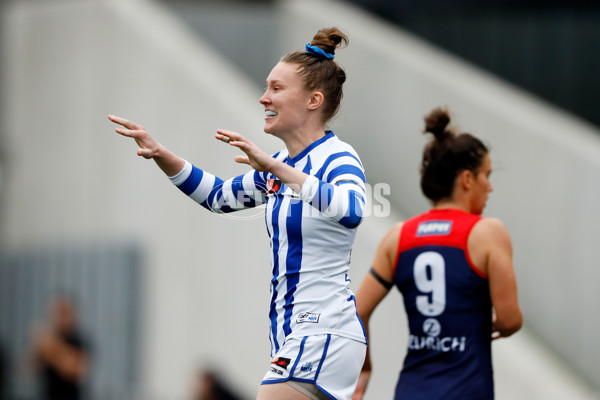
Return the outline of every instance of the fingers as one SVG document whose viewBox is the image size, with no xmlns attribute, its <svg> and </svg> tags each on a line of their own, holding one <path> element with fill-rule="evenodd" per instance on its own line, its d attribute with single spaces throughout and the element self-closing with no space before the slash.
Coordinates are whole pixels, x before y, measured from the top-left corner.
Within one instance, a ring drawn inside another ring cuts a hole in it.
<svg viewBox="0 0 600 400">
<path fill-rule="evenodd" d="M 214 136 L 219 140 L 226 142 L 224 143 L 229 143 L 233 141 L 248 141 L 242 135 L 236 132 L 227 130 L 219 129 L 217 129 L 217 134 Z"/>
<path fill-rule="evenodd" d="M 145 158 L 146 159 L 152 159 L 153 157 L 153 151 L 149 149 L 139 148 L 137 151 L 137 155 Z"/>
<path fill-rule="evenodd" d="M 110 114 L 111 115 L 108 115 L 109 120 L 131 130 L 136 130 L 143 129 L 143 127 L 134 123 L 133 122 L 123 118 Z"/>
<path fill-rule="evenodd" d="M 217 134 L 215 136 L 217 139 L 222 141 L 226 143 L 229 143 L 231 139 L 228 137 L 223 135 Z"/>
<path fill-rule="evenodd" d="M 118 128 L 116 128 L 115 131 L 120 134 L 127 137 L 136 138 L 145 133 L 145 130 L 133 130 Z"/>
<path fill-rule="evenodd" d="M 235 162 L 243 164 L 246 164 L 251 165 L 249 158 L 250 157 L 244 156 L 235 156 L 234 158 Z"/>
</svg>

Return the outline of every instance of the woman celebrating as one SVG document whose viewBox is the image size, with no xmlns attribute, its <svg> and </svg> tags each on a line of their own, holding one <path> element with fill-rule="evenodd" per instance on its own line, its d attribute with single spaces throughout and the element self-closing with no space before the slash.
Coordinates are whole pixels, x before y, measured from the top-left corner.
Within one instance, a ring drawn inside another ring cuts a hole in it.
<svg viewBox="0 0 600 400">
<path fill-rule="evenodd" d="M 271 362 L 258 393 L 258 400 L 293 399 L 351 399 L 366 353 L 366 338 L 362 324 L 357 316 L 354 296 L 348 286 L 349 259 L 357 228 L 361 221 L 365 205 L 365 175 L 359 157 L 351 146 L 339 140 L 325 125 L 339 110 L 346 74 L 333 59 L 335 50 L 349 41 L 342 32 L 334 27 L 320 30 L 303 51 L 295 51 L 284 56 L 266 78 L 267 89 L 259 101 L 265 108 L 265 131 L 284 141 L 285 149 L 270 157 L 246 137 L 232 131 L 217 130 L 216 138 L 240 149 L 245 154 L 235 157 L 236 162 L 250 165 L 253 169 L 246 174 L 224 181 L 178 157 L 151 138 L 142 126 L 112 115 L 108 118 L 123 127 L 115 130 L 121 135 L 133 138 L 139 146 L 138 155 L 153 159 L 178 188 L 208 210 L 219 213 L 225 213 L 265 204 L 265 219 L 272 249 L 271 260 L 272 266 L 270 319 Z"/>
<path fill-rule="evenodd" d="M 458 134 L 446 128 L 451 118 L 447 111 L 437 108 L 425 118 L 425 131 L 435 136 L 425 147 L 421 167 L 421 189 L 434 206 L 430 211 L 394 225 L 385 235 L 378 246 L 371 269 L 362 282 L 357 293 L 358 311 L 367 328 L 371 314 L 393 285 L 397 285 L 403 296 L 410 333 L 407 353 L 396 389 L 395 399 L 425 400 L 446 399 L 493 399 L 494 395 L 491 353 L 491 339 L 509 336 L 521 328 L 522 314 L 518 303 L 510 237 L 503 223 L 497 219 L 480 217 L 492 187 L 490 183 L 491 163 L 487 148 L 480 140 L 467 133 Z M 372 370 L 368 353 L 353 400 L 362 399 Z"/>
</svg>

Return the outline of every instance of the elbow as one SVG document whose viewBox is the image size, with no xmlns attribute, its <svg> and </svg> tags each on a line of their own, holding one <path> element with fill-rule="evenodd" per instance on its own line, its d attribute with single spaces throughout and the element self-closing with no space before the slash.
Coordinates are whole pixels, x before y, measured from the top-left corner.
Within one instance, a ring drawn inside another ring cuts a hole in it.
<svg viewBox="0 0 600 400">
<path fill-rule="evenodd" d="M 496 325 L 496 329 L 502 337 L 508 337 L 515 333 L 521 329 L 523 323 L 523 319 L 522 314 L 519 309 L 519 312 L 511 318 L 501 321 L 497 321 Z"/>
<path fill-rule="evenodd" d="M 354 215 L 346 216 L 339 221 L 341 225 L 342 225 L 347 228 L 352 229 L 353 229 L 359 226 L 362 221 L 363 220 L 362 215 L 358 215 L 356 214 Z"/>
<path fill-rule="evenodd" d="M 364 212 L 364 203 L 360 199 L 355 196 L 350 196 L 350 205 L 347 210 L 344 216 L 338 221 L 345 227 L 351 229 L 357 228 L 363 220 Z"/>
<path fill-rule="evenodd" d="M 509 334 L 511 335 L 515 333 L 521 329 L 523 322 L 523 318 L 521 313 L 520 312 L 518 319 L 515 320 L 512 325 L 509 326 Z"/>
</svg>

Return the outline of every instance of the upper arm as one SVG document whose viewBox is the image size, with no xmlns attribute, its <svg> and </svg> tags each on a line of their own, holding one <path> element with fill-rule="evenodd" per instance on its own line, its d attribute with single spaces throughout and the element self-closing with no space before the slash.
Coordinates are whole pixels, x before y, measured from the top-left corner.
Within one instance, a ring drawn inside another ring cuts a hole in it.
<svg viewBox="0 0 600 400">
<path fill-rule="evenodd" d="M 352 229 L 358 226 L 362 221 L 366 204 L 366 187 L 364 171 L 358 159 L 352 154 L 348 152 L 340 152 L 331 155 L 320 170 L 313 176 L 305 180 L 299 197 L 306 201 L 325 215 L 337 221 L 345 227 Z"/>
<path fill-rule="evenodd" d="M 522 316 L 518 301 L 517 284 L 513 264 L 513 254 L 510 236 L 504 224 L 499 219 L 486 218 L 479 221 L 473 229 L 474 240 L 469 244 L 478 245 L 485 251 L 482 255 L 483 269 L 488 277 L 491 301 L 495 311 L 497 320 L 501 328 L 503 327 L 509 331 L 516 331 L 521 327 Z"/>
<path fill-rule="evenodd" d="M 384 236 L 379 243 L 372 263 L 372 267 L 381 278 L 388 282 L 393 282 L 394 265 L 398 242 L 399 234 L 402 224 L 398 223 L 393 226 Z M 384 297 L 389 293 L 389 289 L 385 287 L 374 277 L 368 272 L 363 279 L 356 294 L 357 310 L 362 319 L 367 322 L 374 310 Z"/>
</svg>

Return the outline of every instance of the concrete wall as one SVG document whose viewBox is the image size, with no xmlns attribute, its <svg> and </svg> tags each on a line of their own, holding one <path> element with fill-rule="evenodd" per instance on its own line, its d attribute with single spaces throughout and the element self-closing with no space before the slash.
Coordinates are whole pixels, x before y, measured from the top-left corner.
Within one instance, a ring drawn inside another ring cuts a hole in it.
<svg viewBox="0 0 600 400">
<path fill-rule="evenodd" d="M 257 101 L 261 93 L 207 45 L 184 29 L 169 13 L 153 2 L 123 1 L 60 2 L 27 2 L 8 6 L 3 14 L 6 31 L 3 61 L 6 77 L 3 87 L 7 118 L 2 122 L 8 151 L 8 181 L 3 184 L 6 198 L 0 237 L 4 246 L 15 247 L 122 239 L 139 243 L 144 250 L 147 296 L 143 312 L 140 398 L 183 398 L 189 391 L 192 373 L 200 362 L 213 360 L 225 368 L 231 381 L 242 390 L 253 394 L 268 365 L 268 332 L 267 321 L 269 266 L 267 235 L 260 212 L 246 213 L 230 219 L 208 213 L 176 190 L 153 163 L 136 156 L 136 144 L 116 134 L 106 115 L 113 113 L 143 124 L 165 147 L 225 178 L 247 170 L 232 161 L 236 152 L 214 139 L 215 130 L 220 127 L 242 131 L 270 151 L 278 150 L 280 145 L 262 132 L 263 109 Z"/>
<path fill-rule="evenodd" d="M 152 163 L 135 156 L 136 145 L 116 134 L 106 117 L 110 112 L 143 124 L 160 142 L 183 157 L 225 178 L 247 170 L 232 161 L 236 152 L 212 138 L 216 127 L 241 131 L 269 151 L 279 150 L 280 143 L 262 132 L 261 90 L 156 2 L 140 1 L 78 1 L 28 2 L 6 6 L 3 15 L 3 137 L 7 151 L 8 180 L 2 183 L 4 199 L 0 237 L 3 246 L 18 247 L 77 241 L 127 240 L 140 242 L 147 260 L 143 336 L 142 380 L 138 383 L 141 398 L 183 398 L 189 390 L 190 374 L 201 360 L 217 360 L 235 386 L 252 398 L 268 363 L 267 319 L 269 267 L 267 238 L 262 217 L 252 210 L 230 218 L 209 214 L 178 192 Z M 424 113 L 436 105 L 450 105 L 462 127 L 491 142 L 495 190 L 485 214 L 503 218 L 513 236 L 518 279 L 527 327 L 542 337 L 584 373 L 598 369 L 598 359 L 584 349 L 593 345 L 591 334 L 600 327 L 594 308 L 599 299 L 592 286 L 599 277 L 592 251 L 599 241 L 594 229 L 600 218 L 593 208 L 599 192 L 600 145 L 594 129 L 416 40 L 337 2 L 282 1 L 275 12 L 281 30 L 273 34 L 282 53 L 302 47 L 319 27 L 337 24 L 350 34 L 351 45 L 337 56 L 349 75 L 342 112 L 331 126 L 341 138 L 355 145 L 364 162 L 370 183 L 390 183 L 393 208 L 388 218 L 369 217 L 360 228 L 353 256 L 352 276 L 355 288 L 367 269 L 379 237 L 401 216 L 423 211 L 428 206 L 418 191 L 417 166 L 424 139 L 419 134 Z M 500 398 L 550 398 L 542 393 L 567 393 L 562 398 L 589 398 L 578 377 L 554 366 L 557 361 L 526 334 L 495 345 Z M 394 292 L 377 312 L 373 322 L 374 350 L 378 365 L 369 393 L 371 399 L 389 398 L 402 361 L 406 332 L 400 296 Z M 546 388 L 531 378 L 537 372 L 514 368 L 525 360 L 544 360 L 543 378 L 552 377 Z"/>
</svg>

